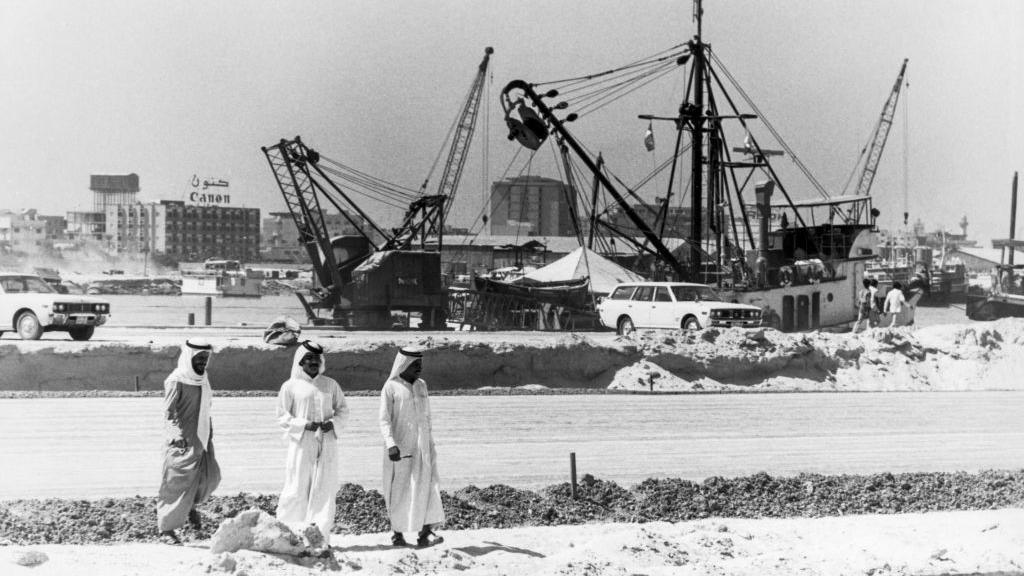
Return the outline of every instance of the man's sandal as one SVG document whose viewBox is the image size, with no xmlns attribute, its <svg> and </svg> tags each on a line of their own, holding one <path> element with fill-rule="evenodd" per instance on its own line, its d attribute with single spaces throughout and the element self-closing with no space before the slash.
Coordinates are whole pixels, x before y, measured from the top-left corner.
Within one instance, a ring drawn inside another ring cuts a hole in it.
<svg viewBox="0 0 1024 576">
<path fill-rule="evenodd" d="M 417 542 L 417 547 L 424 548 L 439 544 L 445 540 L 440 536 L 429 530 L 428 532 L 420 533 Z"/>
<path fill-rule="evenodd" d="M 392 545 L 397 547 L 400 546 L 407 546 L 407 542 L 405 541 L 404 536 L 400 533 L 396 533 L 392 535 L 391 541 Z"/>
<path fill-rule="evenodd" d="M 174 531 L 164 531 L 159 534 L 159 541 L 164 544 L 171 545 L 177 545 L 179 546 L 183 544 Z"/>
<path fill-rule="evenodd" d="M 196 509 L 191 509 L 188 514 L 188 521 L 191 526 L 197 530 L 200 530 L 202 527 L 202 521 L 201 517 L 199 513 Z"/>
</svg>

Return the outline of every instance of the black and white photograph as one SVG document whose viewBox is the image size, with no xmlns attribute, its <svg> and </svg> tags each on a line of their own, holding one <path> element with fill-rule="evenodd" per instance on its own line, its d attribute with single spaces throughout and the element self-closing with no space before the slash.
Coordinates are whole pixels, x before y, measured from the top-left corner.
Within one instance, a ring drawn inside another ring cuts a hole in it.
<svg viewBox="0 0 1024 576">
<path fill-rule="evenodd" d="M 1017 0 L 533 0 L 309 1 L 0 0 L 0 574 L 13 576 L 232 575 L 873 576 L 1024 575 L 1024 205 L 1024 2 Z"/>
</svg>

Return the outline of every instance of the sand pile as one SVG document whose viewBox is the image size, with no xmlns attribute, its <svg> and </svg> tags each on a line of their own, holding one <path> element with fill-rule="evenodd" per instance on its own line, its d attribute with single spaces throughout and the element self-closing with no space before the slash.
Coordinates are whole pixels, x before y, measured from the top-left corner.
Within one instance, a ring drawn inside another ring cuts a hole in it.
<svg viewBox="0 0 1024 576">
<path fill-rule="evenodd" d="M 1001 390 L 1020 389 L 1024 382 L 1013 375 L 1024 360 L 1024 319 L 1005 319 L 989 324 L 935 326 L 915 331 L 908 328 L 874 329 L 855 334 L 809 333 L 805 334 L 786 334 L 773 330 L 727 330 L 709 329 L 697 332 L 642 332 L 632 339 L 642 356 L 639 361 L 618 371 L 609 386 L 613 389 L 657 391 L 793 391 L 844 391 Z"/>
<path fill-rule="evenodd" d="M 763 391 L 960 390 L 1019 389 L 1024 383 L 1013 373 L 1024 357 L 1024 319 L 1005 319 L 990 323 L 936 326 L 915 331 L 910 328 L 874 329 L 857 334 L 810 333 L 786 334 L 770 329 L 710 329 L 699 331 L 645 331 L 627 338 L 607 333 L 565 334 L 543 333 L 391 333 L 387 334 L 333 333 L 319 337 L 327 351 L 328 372 L 343 376 L 345 391 L 379 390 L 399 347 L 415 343 L 428 349 L 428 377 L 432 390 L 595 389 L 674 391 Z M 0 348 L 0 392 L 22 391 L 55 392 L 162 390 L 162 381 L 174 367 L 179 345 L 157 334 L 142 344 L 43 341 L 37 342 L 6 341 Z M 218 349 L 211 367 L 215 388 L 224 391 L 277 390 L 288 375 L 292 349 L 263 343 L 260 335 L 217 339 L 214 331 L 208 337 Z"/>
</svg>

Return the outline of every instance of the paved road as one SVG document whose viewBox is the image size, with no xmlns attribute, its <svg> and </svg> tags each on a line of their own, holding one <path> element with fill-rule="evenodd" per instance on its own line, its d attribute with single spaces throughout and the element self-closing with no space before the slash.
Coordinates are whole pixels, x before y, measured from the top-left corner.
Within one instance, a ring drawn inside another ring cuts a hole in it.
<svg viewBox="0 0 1024 576">
<path fill-rule="evenodd" d="M 680 477 L 698 480 L 714 475 L 734 476 L 766 471 L 773 474 L 975 470 L 1024 467 L 1024 420 L 1018 416 L 1024 400 L 1023 392 L 965 393 L 773 394 L 769 395 L 437 397 L 433 401 L 443 486 L 447 489 L 498 483 L 533 488 L 568 480 L 568 453 L 576 452 L 579 472 L 629 485 L 650 477 Z M 0 399 L 0 500 L 33 497 L 99 497 L 155 493 L 159 481 L 161 450 L 160 400 L 156 398 L 113 398 L 105 399 Z M 216 398 L 214 408 L 216 445 L 225 477 L 219 493 L 244 491 L 277 492 L 283 475 L 284 445 L 274 424 L 274 398 Z M 375 426 L 376 398 L 350 398 L 353 414 L 341 446 L 342 480 L 376 488 L 380 480 L 380 439 Z"/>
</svg>

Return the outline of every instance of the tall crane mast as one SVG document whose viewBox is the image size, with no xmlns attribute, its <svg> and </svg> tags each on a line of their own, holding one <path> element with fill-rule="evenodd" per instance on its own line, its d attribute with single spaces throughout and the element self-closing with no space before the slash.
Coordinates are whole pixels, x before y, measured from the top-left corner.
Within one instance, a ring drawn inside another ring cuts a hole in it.
<svg viewBox="0 0 1024 576">
<path fill-rule="evenodd" d="M 396 235 L 395 239 L 387 244 L 385 249 L 407 247 L 418 233 L 423 241 L 428 236 L 437 236 L 438 252 L 442 248 L 444 222 L 452 204 L 459 184 L 477 122 L 490 56 L 493 52 L 493 47 L 487 47 L 462 108 L 458 116 L 447 157 L 436 194 L 423 196 L 414 203 L 407 212 L 401 228 L 408 233 Z M 426 190 L 430 176 L 421 187 Z M 411 222 L 420 222 L 421 226 L 413 226 Z"/>
<path fill-rule="evenodd" d="M 904 59 L 900 71 L 882 111 L 880 118 L 871 140 L 870 148 L 867 153 L 867 158 L 856 189 L 855 194 L 861 196 L 868 196 L 870 191 L 891 126 L 905 75 L 908 59 Z"/>
</svg>

